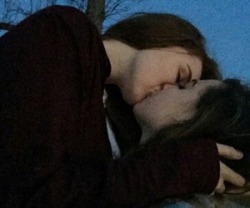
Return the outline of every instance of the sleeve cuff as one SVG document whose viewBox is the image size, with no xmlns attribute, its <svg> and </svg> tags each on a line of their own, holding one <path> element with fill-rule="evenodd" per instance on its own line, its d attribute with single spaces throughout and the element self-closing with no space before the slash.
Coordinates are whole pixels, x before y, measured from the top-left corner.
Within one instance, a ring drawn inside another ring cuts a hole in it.
<svg viewBox="0 0 250 208">
<path fill-rule="evenodd" d="M 216 186 L 219 179 L 219 156 L 216 144 L 213 140 L 209 139 L 198 139 L 200 140 L 184 141 L 180 146 L 180 153 L 177 159 L 178 164 L 179 162 L 181 174 L 183 178 L 186 178 L 186 182 L 187 190 L 192 190 L 192 186 L 195 193 L 204 193 L 209 194 L 213 192 Z"/>
</svg>

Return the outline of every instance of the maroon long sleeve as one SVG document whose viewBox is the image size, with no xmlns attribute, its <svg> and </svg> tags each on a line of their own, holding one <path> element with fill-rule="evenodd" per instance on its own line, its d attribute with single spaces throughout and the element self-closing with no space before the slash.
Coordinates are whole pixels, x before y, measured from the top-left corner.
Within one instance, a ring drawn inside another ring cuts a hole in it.
<svg viewBox="0 0 250 208">
<path fill-rule="evenodd" d="M 104 111 L 102 101 L 104 81 L 110 74 L 110 64 L 98 33 L 95 27 L 82 12 L 70 7 L 55 6 L 45 9 L 33 15 L 14 28 L 0 39 L 0 117 L 0 207 L 27 207 L 31 208 L 40 207 L 140 207 L 165 197 L 178 196 L 188 193 L 202 192 L 207 193 L 212 192 L 218 179 L 219 166 L 217 149 L 215 143 L 209 140 L 189 141 L 181 143 L 171 143 L 167 145 L 154 145 L 118 160 L 113 160 L 107 136 Z"/>
</svg>

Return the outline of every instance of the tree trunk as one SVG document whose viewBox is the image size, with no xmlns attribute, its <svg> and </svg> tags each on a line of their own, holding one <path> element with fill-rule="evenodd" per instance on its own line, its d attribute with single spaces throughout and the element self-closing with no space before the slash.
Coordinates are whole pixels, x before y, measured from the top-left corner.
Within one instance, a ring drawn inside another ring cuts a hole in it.
<svg viewBox="0 0 250 208">
<path fill-rule="evenodd" d="M 88 0 L 86 13 L 89 18 L 94 22 L 97 27 L 100 33 L 102 31 L 102 27 L 105 16 L 105 0 Z"/>
</svg>

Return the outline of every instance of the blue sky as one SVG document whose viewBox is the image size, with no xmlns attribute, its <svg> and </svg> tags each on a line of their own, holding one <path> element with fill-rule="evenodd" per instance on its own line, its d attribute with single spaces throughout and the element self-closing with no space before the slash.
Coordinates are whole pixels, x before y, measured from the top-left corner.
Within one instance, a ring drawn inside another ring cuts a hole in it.
<svg viewBox="0 0 250 208">
<path fill-rule="evenodd" d="M 250 0 L 145 0 L 140 3 L 134 3 L 130 0 L 126 1 L 130 6 L 127 12 L 123 13 L 105 21 L 105 27 L 109 26 L 109 25 L 134 12 L 162 12 L 173 13 L 181 16 L 190 21 L 199 28 L 206 38 L 208 50 L 210 55 L 217 60 L 221 67 L 224 77 L 236 77 L 244 80 L 250 83 L 250 49 L 249 45 L 250 41 Z M 61 0 L 62 2 L 66 0 Z"/>
<path fill-rule="evenodd" d="M 162 12 L 173 13 L 181 16 L 190 21 L 199 28 L 206 38 L 209 54 L 217 60 L 221 67 L 224 77 L 236 77 L 244 80 L 250 83 L 250 22 L 250 0 L 171 0 L 145 0 L 138 4 L 133 4 L 128 13 L 138 12 L 136 11 Z M 111 22 L 105 22 L 105 25 L 109 25 Z M 116 17 L 117 21 L 120 17 Z"/>
</svg>

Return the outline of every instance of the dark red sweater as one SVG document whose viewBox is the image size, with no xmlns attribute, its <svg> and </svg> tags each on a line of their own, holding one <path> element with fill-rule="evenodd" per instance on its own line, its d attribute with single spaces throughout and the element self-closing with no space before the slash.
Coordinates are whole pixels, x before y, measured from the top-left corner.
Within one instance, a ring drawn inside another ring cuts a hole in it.
<svg viewBox="0 0 250 208">
<path fill-rule="evenodd" d="M 95 27 L 82 12 L 70 7 L 53 6 L 36 13 L 19 24 L 0 39 L 0 97 L 1 101 L 0 140 L 0 208 L 11 207 L 61 207 L 139 207 L 153 202 L 157 199 L 197 192 L 207 193 L 212 192 L 218 179 L 219 170 L 218 155 L 215 143 L 209 140 L 189 141 L 180 144 L 174 143 L 166 145 L 153 145 L 144 150 L 118 160 L 113 160 L 107 135 L 105 121 L 105 117 L 102 100 L 104 81 L 110 74 L 110 64 L 98 33 Z"/>
</svg>

